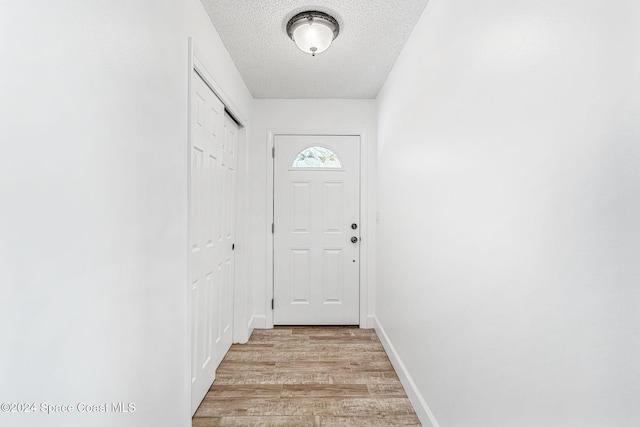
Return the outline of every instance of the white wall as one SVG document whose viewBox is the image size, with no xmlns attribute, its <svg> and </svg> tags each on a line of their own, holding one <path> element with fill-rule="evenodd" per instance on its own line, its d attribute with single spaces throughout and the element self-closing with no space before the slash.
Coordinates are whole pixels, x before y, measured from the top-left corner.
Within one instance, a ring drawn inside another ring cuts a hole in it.
<svg viewBox="0 0 640 427">
<path fill-rule="evenodd" d="M 369 160 L 366 165 L 367 194 L 369 205 L 374 206 L 375 200 L 376 100 L 331 100 L 319 99 L 297 100 L 277 100 L 255 99 L 252 114 L 252 121 L 249 158 L 252 177 L 251 186 L 253 195 L 251 205 L 252 218 L 251 235 L 253 240 L 252 251 L 252 279 L 255 326 L 261 328 L 272 326 L 269 321 L 271 282 L 268 278 L 271 274 L 267 244 L 267 238 L 271 231 L 267 225 L 269 200 L 273 200 L 272 189 L 268 192 L 268 183 L 271 179 L 272 169 L 268 170 L 267 165 L 272 160 L 268 149 L 268 131 L 299 131 L 312 133 L 326 130 L 365 131 L 363 148 Z M 374 288 L 375 234 L 369 229 L 368 264 L 363 280 L 368 280 L 368 305 L 373 308 Z M 371 209 L 368 220 L 370 225 L 374 224 L 373 212 Z"/>
<path fill-rule="evenodd" d="M 81 2 L 57 0 L 45 2 L 0 2 L 0 51 L 3 88 L 0 98 L 0 356 L 0 402 L 70 405 L 120 402 L 135 403 L 135 413 L 69 414 L 0 414 L 0 424 L 27 426 L 190 426 L 186 283 L 187 265 L 187 123 L 188 35 L 215 60 L 215 78 L 241 109 L 249 112 L 251 97 L 198 0 L 159 2 L 150 0 Z"/>
<path fill-rule="evenodd" d="M 606 2 L 591 0 L 491 1 L 431 0 L 378 98 L 379 198 L 377 317 L 440 426 L 569 426 L 640 426 L 640 197 L 640 2 L 633 0 Z"/>
</svg>

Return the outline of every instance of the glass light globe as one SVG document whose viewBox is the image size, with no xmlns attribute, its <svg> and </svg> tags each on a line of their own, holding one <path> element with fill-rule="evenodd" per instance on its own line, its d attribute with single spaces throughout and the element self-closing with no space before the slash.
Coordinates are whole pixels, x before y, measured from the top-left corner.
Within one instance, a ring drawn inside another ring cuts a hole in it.
<svg viewBox="0 0 640 427">
<path fill-rule="evenodd" d="M 287 24 L 287 34 L 296 44 L 300 50 L 313 56 L 323 52 L 328 49 L 339 32 L 339 25 L 337 20 L 331 16 L 323 12 L 317 11 L 306 11 L 298 14 L 292 17 Z"/>
<path fill-rule="evenodd" d="M 334 36 L 333 30 L 328 27 L 324 22 L 314 19 L 315 20 L 310 20 L 297 27 L 293 32 L 293 37 L 296 44 L 303 52 L 312 54 L 314 56 L 327 50 L 330 46 L 333 40 Z"/>
</svg>

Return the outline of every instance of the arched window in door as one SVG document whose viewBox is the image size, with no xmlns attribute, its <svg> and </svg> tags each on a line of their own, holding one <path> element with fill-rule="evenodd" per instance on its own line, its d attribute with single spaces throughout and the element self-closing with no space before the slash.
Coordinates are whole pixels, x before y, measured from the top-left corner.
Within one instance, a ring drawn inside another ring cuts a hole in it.
<svg viewBox="0 0 640 427">
<path fill-rule="evenodd" d="M 303 149 L 296 155 L 291 166 L 293 168 L 341 168 L 342 166 L 340 161 L 336 154 L 331 150 L 327 148 L 319 146 L 314 146 Z"/>
</svg>

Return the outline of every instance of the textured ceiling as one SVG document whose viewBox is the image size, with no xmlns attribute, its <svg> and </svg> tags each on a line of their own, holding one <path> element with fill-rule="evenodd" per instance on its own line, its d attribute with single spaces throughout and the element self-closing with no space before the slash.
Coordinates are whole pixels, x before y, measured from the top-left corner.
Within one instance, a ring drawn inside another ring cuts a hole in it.
<svg viewBox="0 0 640 427">
<path fill-rule="evenodd" d="M 204 6 L 253 96 L 257 98 L 375 98 L 418 19 L 425 7 L 428 0 L 317 0 L 311 3 L 298 0 L 201 0 Z M 314 57 L 301 52 L 286 34 L 286 23 L 293 15 L 306 10 L 317 10 L 329 13 L 337 19 L 340 25 L 340 34 L 327 51 Z"/>
</svg>

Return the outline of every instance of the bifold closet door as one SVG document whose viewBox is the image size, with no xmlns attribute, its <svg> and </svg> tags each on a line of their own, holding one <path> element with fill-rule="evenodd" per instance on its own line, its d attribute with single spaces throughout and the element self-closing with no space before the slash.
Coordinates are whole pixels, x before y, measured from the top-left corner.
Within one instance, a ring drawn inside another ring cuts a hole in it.
<svg viewBox="0 0 640 427">
<path fill-rule="evenodd" d="M 223 104 L 199 75 L 194 70 L 191 98 L 190 195 L 189 206 L 189 276 L 191 311 L 191 358 L 192 414 L 196 410 L 215 378 L 215 370 L 231 345 L 232 339 L 234 270 L 233 248 L 235 236 L 236 151 L 238 134 L 238 126 L 225 112 Z"/>
</svg>

